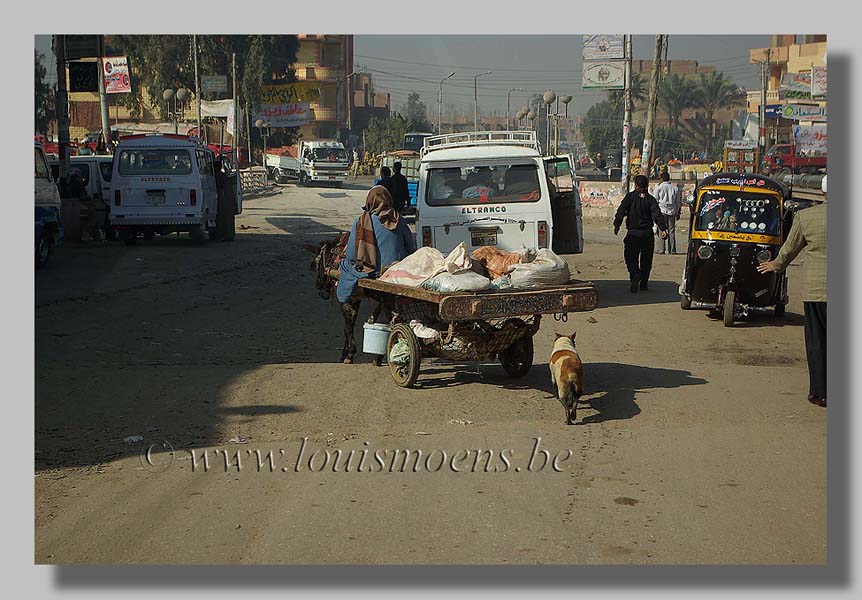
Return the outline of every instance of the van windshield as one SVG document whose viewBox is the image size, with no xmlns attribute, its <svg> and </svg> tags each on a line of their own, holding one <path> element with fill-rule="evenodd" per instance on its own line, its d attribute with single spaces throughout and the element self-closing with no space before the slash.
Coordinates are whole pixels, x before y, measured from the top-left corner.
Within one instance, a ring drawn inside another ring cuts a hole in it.
<svg viewBox="0 0 862 600">
<path fill-rule="evenodd" d="M 539 171 L 535 163 L 528 164 L 496 165 L 473 165 L 461 167 L 433 168 L 428 170 L 426 201 L 429 206 L 471 205 L 491 202 L 496 203 L 531 202 L 539 201 L 541 194 Z"/>
<path fill-rule="evenodd" d="M 137 149 L 135 150 L 124 150 L 120 152 L 119 161 L 119 174 L 124 175 L 186 175 L 192 172 L 191 154 L 185 149 Z"/>
<path fill-rule="evenodd" d="M 700 197 L 695 225 L 696 230 L 769 235 L 779 235 L 780 211 L 777 199 L 772 195 L 744 192 L 733 192 L 713 190 L 706 190 Z"/>
</svg>

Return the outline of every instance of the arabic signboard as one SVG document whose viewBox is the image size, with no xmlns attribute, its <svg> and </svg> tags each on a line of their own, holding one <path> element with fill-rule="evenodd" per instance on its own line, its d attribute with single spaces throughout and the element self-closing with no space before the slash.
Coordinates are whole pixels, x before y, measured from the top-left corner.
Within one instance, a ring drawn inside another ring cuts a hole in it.
<svg viewBox="0 0 862 600">
<path fill-rule="evenodd" d="M 131 91 L 130 79 L 127 59 L 124 55 L 120 57 L 106 57 L 102 59 L 103 72 L 105 92 L 109 94 L 114 93 L 126 93 Z"/>
<path fill-rule="evenodd" d="M 582 80 L 584 89 L 624 89 L 625 85 L 625 61 L 606 61 L 602 62 L 583 63 L 583 76 Z"/>
<path fill-rule="evenodd" d="M 299 83 L 268 85 L 261 85 L 261 103 L 268 104 L 278 104 L 302 102 L 314 102 L 318 100 L 320 95 L 318 84 L 301 82 Z"/>
<path fill-rule="evenodd" d="M 269 127 L 280 128 L 298 127 L 309 123 L 311 112 L 309 103 L 305 102 L 296 102 L 294 103 L 262 103 L 259 110 L 252 121 L 254 122 L 260 119 L 265 122 L 269 123 Z"/>
<path fill-rule="evenodd" d="M 94 62 L 71 62 L 68 64 L 69 70 L 69 92 L 98 92 L 98 63 Z"/>
<path fill-rule="evenodd" d="M 624 58 L 624 36 L 621 34 L 597 34 L 593 35 L 584 35 L 583 42 L 583 56 L 584 60 L 598 60 L 603 61 Z"/>
<path fill-rule="evenodd" d="M 811 96 L 827 96 L 827 67 L 823 66 L 823 67 L 812 67 L 811 88 Z"/>
<path fill-rule="evenodd" d="M 725 148 L 732 150 L 751 150 L 757 148 L 757 142 L 753 140 L 727 140 L 725 143 Z"/>
<path fill-rule="evenodd" d="M 227 76 L 217 75 L 201 75 L 201 91 L 204 93 L 225 93 L 228 91 Z"/>
<path fill-rule="evenodd" d="M 814 125 L 812 126 L 794 126 L 793 130 L 794 140 L 796 146 L 796 150 L 799 155 L 812 154 L 827 154 L 827 125 Z"/>
<path fill-rule="evenodd" d="M 787 119 L 813 121 L 827 121 L 827 108 L 815 105 L 797 104 L 788 104 L 781 107 L 780 117 Z"/>
</svg>

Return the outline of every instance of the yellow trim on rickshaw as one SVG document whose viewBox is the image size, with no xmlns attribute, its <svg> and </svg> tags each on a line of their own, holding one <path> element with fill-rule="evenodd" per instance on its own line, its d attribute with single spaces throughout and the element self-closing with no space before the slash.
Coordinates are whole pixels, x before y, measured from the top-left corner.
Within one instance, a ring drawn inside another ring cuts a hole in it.
<svg viewBox="0 0 862 600">
<path fill-rule="evenodd" d="M 691 239 L 700 239 L 714 241 L 743 242 L 776 245 L 781 245 L 781 238 L 777 236 L 754 234 L 712 231 L 695 230 L 691 232 Z"/>
</svg>

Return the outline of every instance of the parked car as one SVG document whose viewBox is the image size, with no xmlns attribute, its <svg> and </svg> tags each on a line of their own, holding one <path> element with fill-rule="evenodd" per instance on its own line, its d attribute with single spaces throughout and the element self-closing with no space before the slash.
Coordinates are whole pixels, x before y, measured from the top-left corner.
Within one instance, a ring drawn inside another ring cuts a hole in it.
<svg viewBox="0 0 862 600">
<path fill-rule="evenodd" d="M 61 202 L 58 190 L 51 175 L 42 144 L 36 143 L 34 147 L 34 174 L 35 178 L 34 189 L 35 223 L 35 263 L 37 268 L 45 267 L 56 246 L 62 242 L 63 233 L 61 217 Z"/>
</svg>

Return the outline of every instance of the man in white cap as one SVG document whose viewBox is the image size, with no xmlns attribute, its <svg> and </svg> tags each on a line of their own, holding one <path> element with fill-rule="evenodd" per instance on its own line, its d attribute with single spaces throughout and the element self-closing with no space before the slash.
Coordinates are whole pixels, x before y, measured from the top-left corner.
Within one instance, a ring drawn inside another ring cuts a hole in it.
<svg viewBox="0 0 862 600">
<path fill-rule="evenodd" d="M 825 200 L 796 213 L 789 233 L 776 259 L 759 265 L 757 270 L 763 273 L 774 271 L 781 272 L 804 250 L 804 260 L 802 268 L 805 343 L 809 370 L 810 385 L 808 399 L 813 404 L 823 407 L 827 407 L 826 384 L 827 277 L 827 249 L 826 204 L 827 179 L 824 175 L 821 185 Z"/>
</svg>

